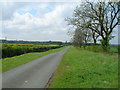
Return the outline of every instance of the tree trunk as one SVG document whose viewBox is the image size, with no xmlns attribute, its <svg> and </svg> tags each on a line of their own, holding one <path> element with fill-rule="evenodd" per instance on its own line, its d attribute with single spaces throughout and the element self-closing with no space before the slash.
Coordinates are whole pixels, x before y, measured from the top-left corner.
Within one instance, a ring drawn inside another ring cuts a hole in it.
<svg viewBox="0 0 120 90">
<path fill-rule="evenodd" d="M 95 38 L 94 39 L 94 45 L 96 45 L 96 41 L 97 42 Z"/>
<path fill-rule="evenodd" d="M 108 51 L 109 47 L 109 35 L 107 35 L 103 38 L 102 42 L 102 46 L 104 51 Z"/>
<path fill-rule="evenodd" d="M 92 31 L 93 35 L 92 36 L 94 43 L 95 46 L 96 44 L 97 40 L 96 42 L 97 38 L 96 36 L 95 38 L 95 32 Z"/>
</svg>

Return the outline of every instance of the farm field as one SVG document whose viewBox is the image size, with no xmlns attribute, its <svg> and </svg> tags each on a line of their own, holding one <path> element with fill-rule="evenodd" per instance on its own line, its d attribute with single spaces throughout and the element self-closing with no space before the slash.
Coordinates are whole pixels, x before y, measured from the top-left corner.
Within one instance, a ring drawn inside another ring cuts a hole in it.
<svg viewBox="0 0 120 90">
<path fill-rule="evenodd" d="M 0 60 L 1 62 L 2 60 L 2 72 L 3 72 L 7 71 L 11 69 L 19 66 L 27 63 L 31 61 L 41 57 L 48 54 L 57 52 L 62 50 L 66 47 L 62 47 L 57 49 L 53 49 L 43 52 L 33 52 L 24 54 L 17 56 L 7 58 L 1 59 Z"/>
<path fill-rule="evenodd" d="M 118 57 L 114 55 L 107 54 L 98 52 L 94 52 L 78 48 L 72 47 L 69 48 L 69 49 L 63 57 L 60 63 L 60 64 L 54 74 L 52 79 L 50 81 L 48 85 L 48 88 L 118 88 Z"/>
<path fill-rule="evenodd" d="M 7 43 L 3 43 L 2 46 L 2 58 L 3 58 L 9 57 L 16 56 L 27 53 L 32 52 L 41 52 L 46 51 L 52 49 L 54 49 L 62 47 L 62 45 L 48 45 L 34 44 L 15 44 Z"/>
</svg>

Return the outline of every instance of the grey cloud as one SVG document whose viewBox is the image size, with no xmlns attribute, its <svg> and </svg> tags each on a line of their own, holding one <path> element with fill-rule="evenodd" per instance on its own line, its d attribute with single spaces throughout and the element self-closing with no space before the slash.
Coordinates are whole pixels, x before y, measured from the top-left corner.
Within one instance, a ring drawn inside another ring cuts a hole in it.
<svg viewBox="0 0 120 90">
<path fill-rule="evenodd" d="M 0 17 L 2 17 L 2 20 L 8 20 L 12 18 L 14 13 L 17 9 L 23 8 L 25 6 L 31 4 L 28 2 L 24 3 L 26 2 L 0 2 L 0 8 L 2 8 L 1 14 L 2 13 L 1 15 L 0 13 Z"/>
</svg>

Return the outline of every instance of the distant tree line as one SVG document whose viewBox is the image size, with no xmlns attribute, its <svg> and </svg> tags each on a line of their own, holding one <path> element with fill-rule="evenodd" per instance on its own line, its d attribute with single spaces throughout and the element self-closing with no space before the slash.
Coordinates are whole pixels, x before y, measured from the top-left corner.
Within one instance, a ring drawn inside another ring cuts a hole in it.
<svg viewBox="0 0 120 90">
<path fill-rule="evenodd" d="M 30 41 L 16 40 L 0 40 L 1 43 L 10 43 L 23 44 L 39 44 L 48 45 L 52 44 L 53 45 L 70 45 L 70 42 L 66 42 L 56 41 Z"/>
<path fill-rule="evenodd" d="M 94 45 L 96 45 L 99 37 L 100 40 L 99 40 L 103 49 L 107 51 L 109 44 L 110 40 L 115 37 L 113 36 L 112 35 L 113 30 L 114 31 L 116 26 L 119 24 L 119 20 L 120 16 L 119 17 L 120 6 L 119 8 L 120 2 L 106 2 L 108 1 L 102 2 L 92 2 L 84 1 L 86 2 L 82 2 L 79 6 L 78 5 L 75 9 L 72 17 L 69 17 L 65 19 L 68 23 L 68 25 L 74 29 L 74 31 L 70 29 L 69 32 L 69 33 L 72 37 L 72 41 L 75 46 L 84 46 L 91 42 L 94 42 Z"/>
</svg>

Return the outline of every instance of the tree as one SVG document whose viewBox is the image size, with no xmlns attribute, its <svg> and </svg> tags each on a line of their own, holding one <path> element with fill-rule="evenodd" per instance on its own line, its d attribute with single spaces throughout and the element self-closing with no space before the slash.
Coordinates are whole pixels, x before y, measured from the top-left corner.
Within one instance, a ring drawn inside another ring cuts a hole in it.
<svg viewBox="0 0 120 90">
<path fill-rule="evenodd" d="M 57 45 L 62 45 L 62 42 L 57 42 L 56 41 Z"/>
<path fill-rule="evenodd" d="M 109 47 L 109 42 L 112 37 L 113 39 L 113 36 L 111 34 L 116 26 L 118 25 L 118 21 L 119 15 L 118 15 L 120 10 L 119 7 L 120 2 L 93 2 L 95 3 L 91 2 L 85 1 L 87 2 L 82 3 L 79 7 L 78 5 L 74 11 L 72 18 L 67 18 L 68 24 L 68 25 L 72 25 L 76 28 L 81 27 L 82 29 L 82 31 L 89 31 L 90 29 L 90 35 L 91 33 L 94 42 L 96 45 L 96 42 L 99 36 L 102 38 L 101 43 L 103 47 L 103 49 L 107 50 L 108 45 Z"/>
<path fill-rule="evenodd" d="M 82 46 L 84 44 L 83 39 L 84 41 L 84 37 L 83 34 L 80 29 L 77 28 L 75 31 L 75 33 L 73 37 L 73 45 L 76 46 Z"/>
<path fill-rule="evenodd" d="M 90 28 L 102 37 L 101 43 L 103 47 L 103 49 L 107 50 L 107 47 L 108 49 L 110 38 L 111 40 L 113 36 L 111 36 L 111 34 L 116 26 L 118 25 L 118 16 L 119 18 L 118 14 L 120 10 L 119 7 L 119 2 L 99 2 L 95 3 L 87 2 L 89 7 L 91 11 L 91 12 L 88 17 L 93 20 L 91 20 L 91 23 L 89 23 L 89 28 Z"/>
<path fill-rule="evenodd" d="M 88 23 L 90 20 L 90 18 L 86 17 L 86 16 L 88 12 L 88 10 L 84 10 L 85 6 L 84 8 L 84 4 L 82 4 L 81 6 L 80 4 L 80 8 L 78 5 L 74 11 L 73 16 L 72 18 L 68 18 L 64 20 L 68 21 L 68 25 L 73 25 L 74 28 L 81 28 L 82 31 L 81 31 L 84 37 L 84 40 L 83 40 L 85 44 L 86 44 L 91 41 L 92 41 L 93 38 L 93 40 L 95 45 L 96 45 L 97 39 L 99 36 L 95 31 L 88 27 L 89 25 L 89 23 Z M 69 32 L 71 33 L 70 30 Z"/>
</svg>

